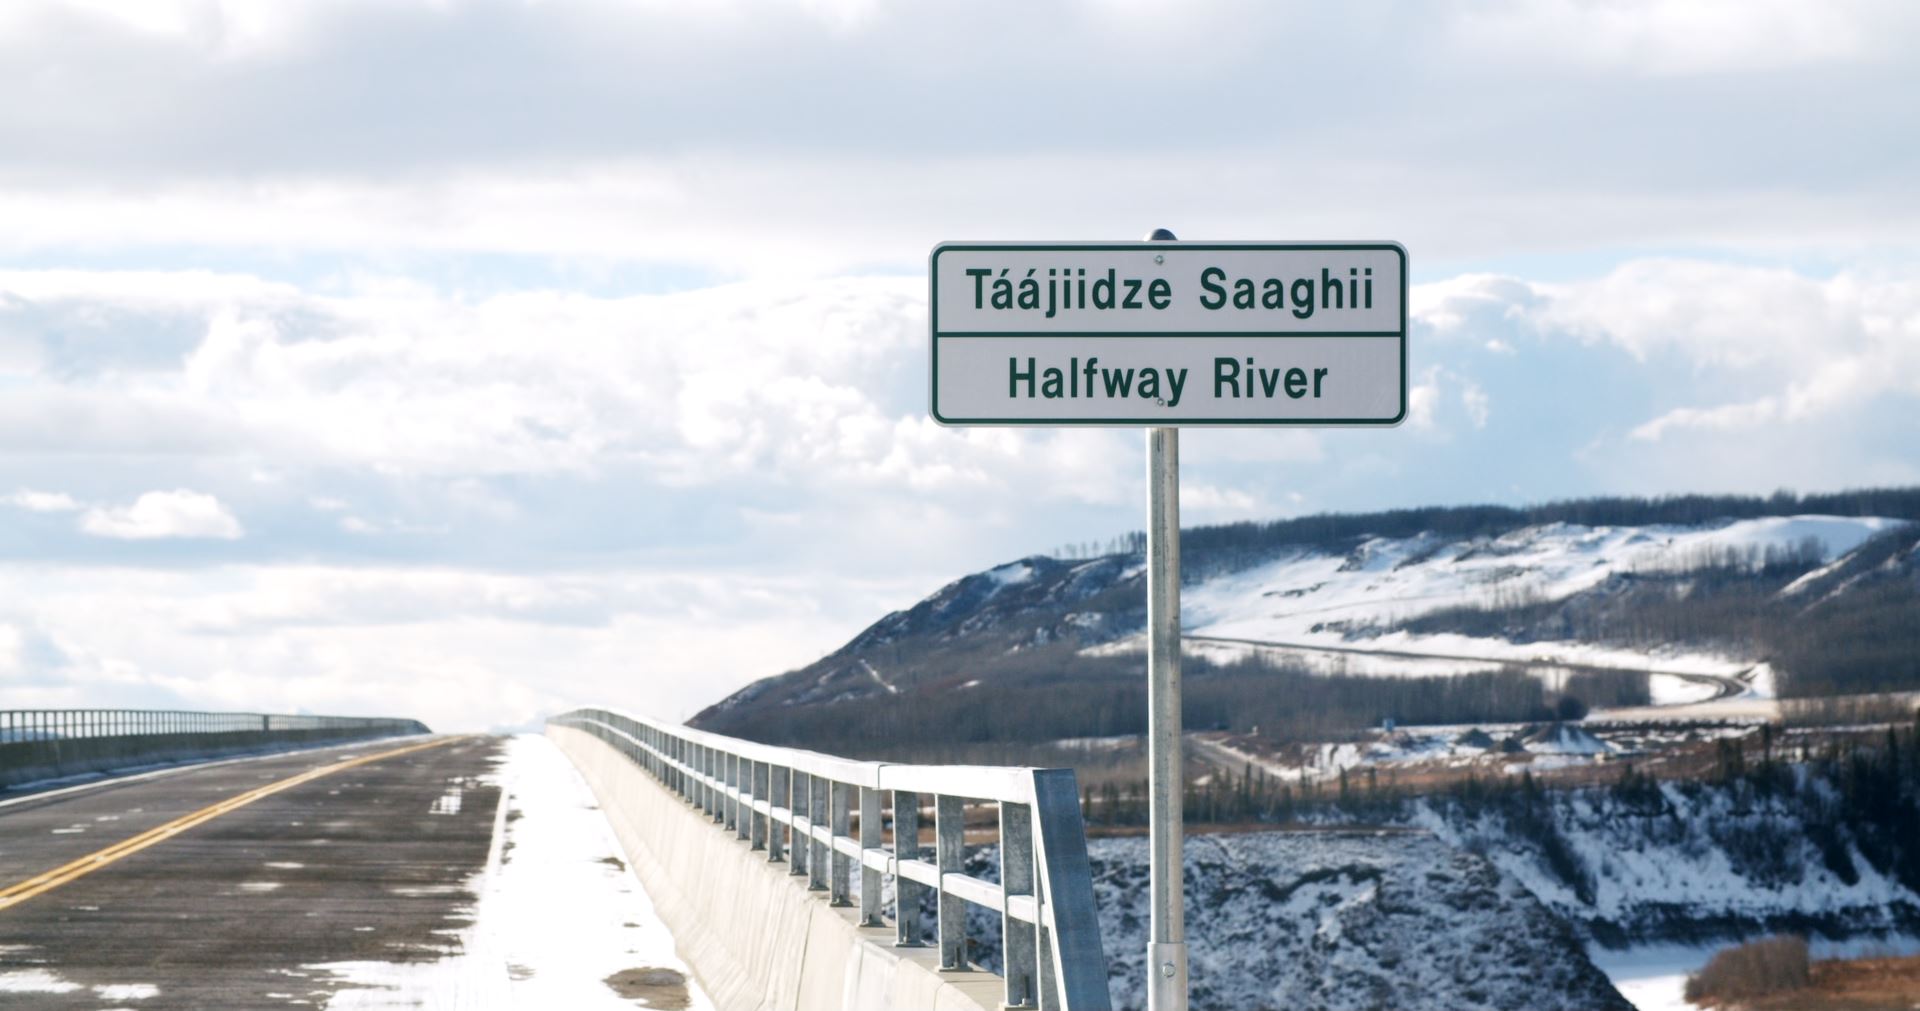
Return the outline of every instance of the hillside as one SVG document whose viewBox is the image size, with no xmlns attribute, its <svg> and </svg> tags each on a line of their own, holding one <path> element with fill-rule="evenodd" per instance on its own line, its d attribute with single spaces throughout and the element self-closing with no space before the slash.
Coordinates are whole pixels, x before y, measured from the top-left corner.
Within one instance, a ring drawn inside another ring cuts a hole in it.
<svg viewBox="0 0 1920 1011">
<path fill-rule="evenodd" d="M 1480 506 L 1198 528 L 1183 532 L 1183 627 L 1189 638 L 1188 724 L 1304 734 L 1394 718 L 1403 723 L 1544 719 L 1559 708 L 1675 701 L 1729 693 L 1815 695 L 1920 688 L 1920 490 L 1811 498 L 1592 500 L 1523 511 Z M 1143 562 L 1136 550 L 1079 561 L 1034 556 L 963 577 L 913 607 L 884 617 L 833 654 L 794 672 L 754 683 L 696 716 L 694 725 L 749 737 L 833 749 L 1038 740 L 1139 732 Z M 1312 726 L 1295 726 L 1287 713 L 1316 712 Z M 990 683 L 993 698 L 971 705 L 969 694 Z"/>
<path fill-rule="evenodd" d="M 1192 914 L 1187 919 L 1192 1007 L 1197 1011 L 1310 1008 L 1343 1011 L 1383 1008 L 1447 1008 L 1462 1011 L 1627 1011 L 1632 1009 L 1584 953 L 1579 935 L 1510 876 L 1482 857 L 1456 849 L 1421 831 L 1332 830 L 1308 833 L 1261 832 L 1193 838 L 1184 852 L 1184 876 Z M 1145 838 L 1091 840 L 1089 854 L 1114 1006 L 1127 1011 L 1143 1008 L 1150 884 Z M 986 910 L 970 909 L 968 929 L 976 961 L 997 967 L 1000 922 Z M 997 880 L 998 848 L 988 845 L 969 853 L 968 873 Z M 934 922 L 931 908 L 921 922 Z"/>
<path fill-rule="evenodd" d="M 1194 1008 L 1436 1008 L 1483 1011 L 1506 1009 L 1605 1011 L 1630 1007 L 1586 957 L 1571 931 L 1522 887 L 1482 859 L 1419 833 L 1254 833 L 1200 838 L 1188 844 L 1185 873 L 1189 893 L 1205 912 L 1188 920 Z M 1096 840 L 1091 847 L 1096 893 L 1119 1006 L 1142 1007 L 1143 996 L 1131 990 L 1145 974 L 1146 917 L 1108 914 L 1107 910 L 1145 910 L 1148 885 L 1146 839 Z"/>
</svg>

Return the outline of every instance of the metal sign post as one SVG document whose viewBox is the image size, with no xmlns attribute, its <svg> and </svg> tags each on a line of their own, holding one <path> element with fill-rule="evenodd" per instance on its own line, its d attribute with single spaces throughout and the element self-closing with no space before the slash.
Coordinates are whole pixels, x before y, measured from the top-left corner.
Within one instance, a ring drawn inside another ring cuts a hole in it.
<svg viewBox="0 0 1920 1011">
<path fill-rule="evenodd" d="M 1392 242 L 1279 243 L 1235 242 L 1178 243 L 1170 231 L 1157 228 L 1143 243 L 941 243 L 930 254 L 930 415 L 943 425 L 1121 425 L 1146 427 L 1148 496 L 1147 546 L 1150 863 L 1151 916 L 1148 955 L 1148 1011 L 1187 1011 L 1188 981 L 1183 908 L 1183 825 L 1178 426 L 1296 425 L 1357 427 L 1398 425 L 1408 413 L 1406 250 Z"/>
<path fill-rule="evenodd" d="M 1147 964 L 1149 968 L 1148 1011 L 1186 1011 L 1188 1000 L 1187 958 L 1184 937 L 1183 852 L 1183 792 L 1180 613 L 1179 430 L 1173 427 L 1154 427 L 1146 430 L 1148 507 L 1147 543 L 1148 673 L 1148 717 L 1151 916 Z M 1172 241 L 1176 237 L 1167 229 L 1155 229 L 1148 241 Z"/>
</svg>

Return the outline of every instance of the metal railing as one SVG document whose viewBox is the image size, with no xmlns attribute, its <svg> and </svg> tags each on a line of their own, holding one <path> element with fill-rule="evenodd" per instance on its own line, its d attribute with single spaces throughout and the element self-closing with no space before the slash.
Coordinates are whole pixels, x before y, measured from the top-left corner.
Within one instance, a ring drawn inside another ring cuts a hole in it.
<svg viewBox="0 0 1920 1011">
<path fill-rule="evenodd" d="M 836 905 L 852 906 L 852 873 L 859 868 L 859 921 L 864 926 L 883 926 L 883 876 L 894 877 L 896 946 L 922 945 L 921 905 L 925 895 L 934 895 L 941 970 L 968 970 L 966 908 L 969 904 L 1000 913 L 1006 1007 L 1071 1011 L 1107 1011 L 1111 1006 L 1076 781 L 1071 769 L 909 765 L 854 761 L 817 753 L 763 745 L 607 709 L 580 709 L 554 717 L 549 722 L 588 731 L 615 748 L 772 863 L 783 862 Z M 997 809 L 1000 849 L 999 883 L 964 873 L 964 811 L 969 800 L 989 803 Z M 921 841 L 922 811 L 934 811 L 931 854 Z"/>
<path fill-rule="evenodd" d="M 121 709 L 30 709 L 26 710 L 0 710 L 0 743 L 146 735 L 204 734 L 308 730 L 360 732 L 424 733 L 427 728 L 418 721 L 406 719 L 252 713 Z"/>
</svg>

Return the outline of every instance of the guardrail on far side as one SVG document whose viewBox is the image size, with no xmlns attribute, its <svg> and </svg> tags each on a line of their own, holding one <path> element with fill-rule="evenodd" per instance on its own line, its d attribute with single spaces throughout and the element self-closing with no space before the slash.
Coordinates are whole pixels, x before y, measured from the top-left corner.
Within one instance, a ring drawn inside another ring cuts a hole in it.
<svg viewBox="0 0 1920 1011">
<path fill-rule="evenodd" d="M 819 753 L 763 745 L 611 710 L 587 708 L 552 717 L 550 723 L 586 731 L 611 746 L 717 823 L 713 845 L 745 845 L 788 867 L 835 905 L 852 905 L 854 871 L 859 870 L 859 919 L 865 927 L 884 925 L 883 876 L 893 876 L 895 945 L 921 946 L 923 896 L 933 895 L 941 970 L 974 969 L 967 961 L 966 907 L 971 904 L 1000 914 L 1006 1007 L 1106 1011 L 1111 1005 L 1075 775 L 1071 770 L 968 766 L 927 766 L 853 761 Z M 998 884 L 964 873 L 964 809 L 971 800 L 996 807 L 1001 846 Z M 922 845 L 923 811 L 932 809 L 933 847 Z"/>
<path fill-rule="evenodd" d="M 64 776 L 147 763 L 213 757 L 286 744 L 322 743 L 426 733 L 428 728 L 418 720 L 314 715 L 123 709 L 0 709 L 0 788 Z"/>
</svg>

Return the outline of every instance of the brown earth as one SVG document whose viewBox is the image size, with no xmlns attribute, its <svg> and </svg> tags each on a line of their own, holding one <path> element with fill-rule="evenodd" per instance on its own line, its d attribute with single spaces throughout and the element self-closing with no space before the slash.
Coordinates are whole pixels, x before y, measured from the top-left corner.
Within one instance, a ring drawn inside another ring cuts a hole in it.
<svg viewBox="0 0 1920 1011">
<path fill-rule="evenodd" d="M 1704 1006 L 1730 1011 L 1904 1011 L 1920 1007 L 1920 957 L 1820 961 L 1811 965 L 1811 983 L 1808 987 L 1753 1000 L 1734 1003 L 1710 1003 Z"/>
</svg>

